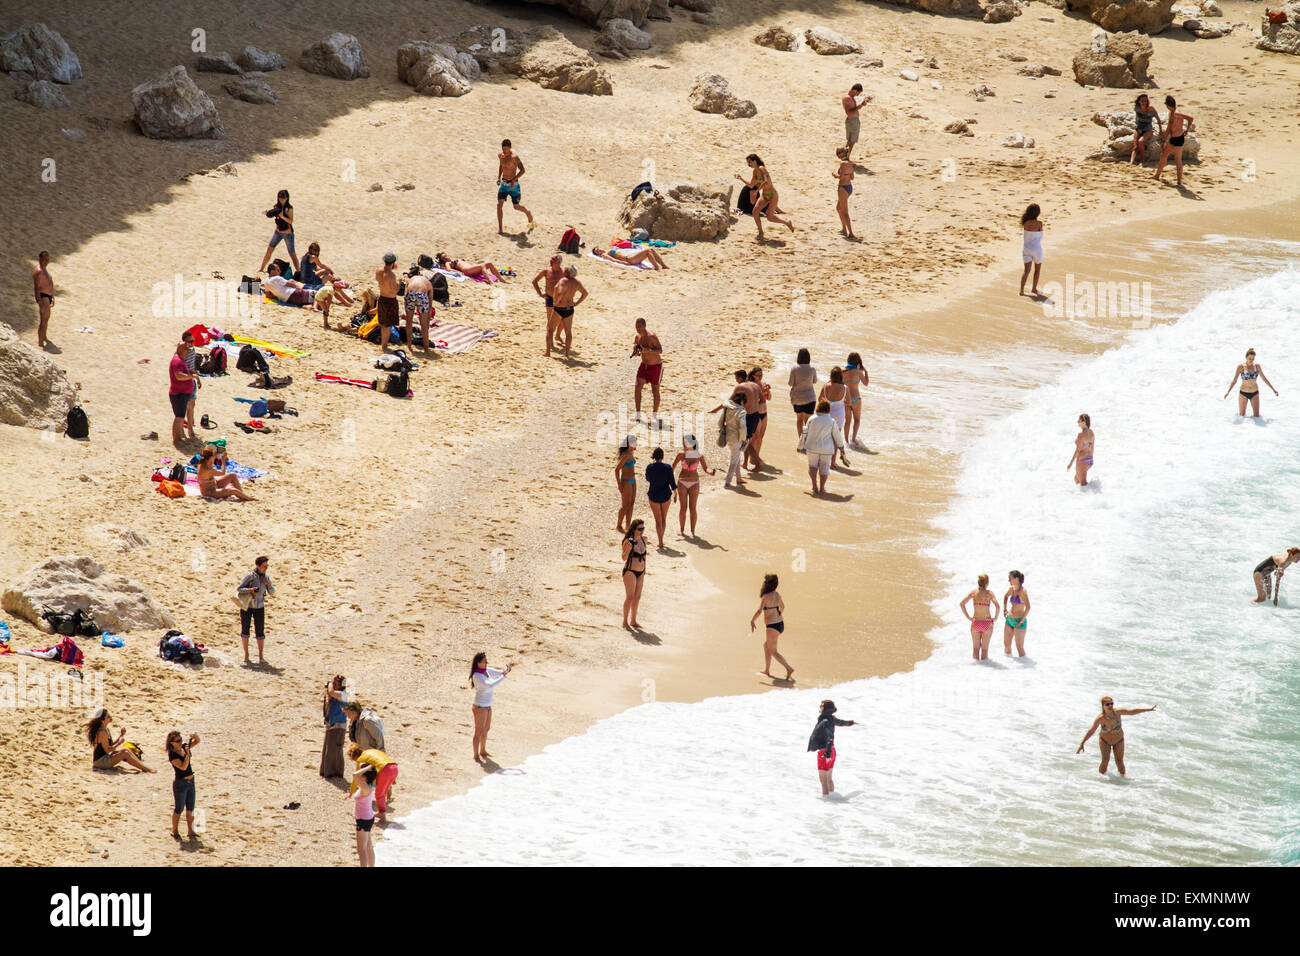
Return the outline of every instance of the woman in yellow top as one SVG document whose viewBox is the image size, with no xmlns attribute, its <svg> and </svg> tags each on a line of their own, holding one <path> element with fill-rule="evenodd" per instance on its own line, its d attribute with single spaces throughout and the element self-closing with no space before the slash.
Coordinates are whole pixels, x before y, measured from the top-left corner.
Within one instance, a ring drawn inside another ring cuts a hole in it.
<svg viewBox="0 0 1300 956">
<path fill-rule="evenodd" d="M 349 750 L 349 755 L 356 763 L 357 768 L 364 766 L 374 767 L 378 775 L 375 784 L 375 801 L 382 823 L 385 818 L 389 793 L 398 775 L 398 764 L 383 751 L 376 749 L 363 749 L 354 743 Z M 355 776 L 348 793 L 355 792 L 357 784 Z"/>
</svg>

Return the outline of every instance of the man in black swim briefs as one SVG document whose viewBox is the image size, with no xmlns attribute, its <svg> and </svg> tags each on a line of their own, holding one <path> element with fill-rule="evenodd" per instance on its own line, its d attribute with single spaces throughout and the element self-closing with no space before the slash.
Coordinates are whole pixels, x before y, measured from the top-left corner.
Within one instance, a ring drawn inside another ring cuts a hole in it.
<svg viewBox="0 0 1300 956">
<path fill-rule="evenodd" d="M 37 333 L 39 347 L 44 349 L 47 343 L 47 329 L 54 300 L 54 291 L 52 279 L 48 271 L 50 256 L 49 251 L 41 250 L 38 256 L 38 266 L 33 272 L 35 298 L 38 306 L 39 319 Z"/>
</svg>

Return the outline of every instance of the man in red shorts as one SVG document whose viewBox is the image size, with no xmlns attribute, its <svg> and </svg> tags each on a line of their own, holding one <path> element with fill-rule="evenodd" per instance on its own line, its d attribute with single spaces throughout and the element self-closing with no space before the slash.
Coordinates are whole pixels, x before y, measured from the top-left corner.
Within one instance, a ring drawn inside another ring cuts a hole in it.
<svg viewBox="0 0 1300 956">
<path fill-rule="evenodd" d="M 808 744 L 808 751 L 817 751 L 817 763 L 824 797 L 835 791 L 832 774 L 836 758 L 834 744 L 835 726 L 853 726 L 856 722 L 840 719 L 833 716 L 837 709 L 833 701 L 825 699 L 821 705 L 821 712 Z"/>
<path fill-rule="evenodd" d="M 648 331 L 645 319 L 639 318 L 635 322 L 636 334 L 632 355 L 642 357 L 636 375 L 635 407 L 636 411 L 633 420 L 639 420 L 642 402 L 643 386 L 648 382 L 652 387 L 653 416 L 657 418 L 660 406 L 660 383 L 662 372 L 662 348 L 658 337 Z"/>
</svg>

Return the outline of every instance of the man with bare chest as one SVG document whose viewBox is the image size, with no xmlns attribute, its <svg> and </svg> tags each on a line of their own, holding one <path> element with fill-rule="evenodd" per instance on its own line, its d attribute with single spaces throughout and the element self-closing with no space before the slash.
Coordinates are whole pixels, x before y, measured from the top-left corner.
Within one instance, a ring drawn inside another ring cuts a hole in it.
<svg viewBox="0 0 1300 956">
<path fill-rule="evenodd" d="M 523 163 L 513 152 L 510 139 L 504 139 L 502 143 L 502 150 L 499 157 L 497 204 L 498 234 L 503 234 L 503 209 L 506 198 L 510 199 L 515 210 L 522 212 L 527 216 L 529 230 L 533 227 L 534 221 L 530 211 L 521 204 L 520 177 L 526 172 Z"/>
<path fill-rule="evenodd" d="M 559 327 L 559 320 L 554 308 L 554 293 L 556 284 L 564 277 L 563 257 L 557 254 L 552 256 L 548 267 L 537 274 L 532 283 L 537 294 L 544 299 L 546 311 L 546 344 L 544 356 L 548 358 L 553 347 L 553 339 Z M 544 288 L 538 285 L 544 280 Z"/>
<path fill-rule="evenodd" d="M 588 295 L 587 289 L 576 278 L 577 271 L 576 267 L 571 266 L 565 269 L 564 274 L 555 284 L 553 298 L 553 308 L 563 332 L 564 342 L 564 357 L 569 358 L 572 341 L 572 319 L 576 306 L 581 304 Z"/>
<path fill-rule="evenodd" d="M 37 268 L 33 270 L 34 293 L 38 308 L 39 320 L 37 334 L 39 347 L 43 349 L 47 346 L 47 330 L 54 299 L 54 288 L 52 279 L 47 269 L 50 259 L 50 252 L 42 250 L 39 254 Z"/>
<path fill-rule="evenodd" d="M 640 420 L 643 387 L 648 382 L 651 386 L 652 392 L 653 414 L 656 418 L 660 407 L 660 382 L 663 370 L 662 347 L 658 337 L 649 331 L 645 318 L 638 318 L 635 323 L 636 335 L 634 342 L 633 355 L 642 358 L 636 374 L 635 406 L 636 412 L 633 420 Z"/>
</svg>

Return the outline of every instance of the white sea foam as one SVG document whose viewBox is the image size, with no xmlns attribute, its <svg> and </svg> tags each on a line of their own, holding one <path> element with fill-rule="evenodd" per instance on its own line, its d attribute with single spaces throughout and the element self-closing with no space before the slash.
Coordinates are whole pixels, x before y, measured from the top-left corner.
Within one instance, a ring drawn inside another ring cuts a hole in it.
<svg viewBox="0 0 1300 956">
<path fill-rule="evenodd" d="M 1251 570 L 1264 556 L 1300 541 L 1300 288 L 1300 274 L 1284 273 L 1211 295 L 1175 324 L 1132 333 L 1128 342 L 1030 392 L 1027 406 L 989 424 L 965 451 L 957 496 L 939 522 L 936 653 L 910 673 L 813 689 L 637 707 L 550 748 L 469 792 L 413 813 L 378 845 L 380 863 L 639 864 L 1184 864 L 1300 862 L 1300 669 L 1300 570 L 1284 582 L 1281 608 L 1252 606 Z M 990 572 L 999 601 L 1009 568 L 1024 570 L 1033 604 L 1026 661 L 1004 658 L 998 626 L 990 663 L 971 662 L 969 631 L 956 606 L 981 571 Z M 1096 737 L 1082 757 L 1073 753 L 1106 692 L 1122 707 L 1160 706 L 1156 712 L 1125 719 L 1129 778 L 1098 776 Z M 822 799 L 806 742 L 822 696 L 834 696 L 841 716 L 864 723 L 837 732 L 839 799 Z M 1283 396 L 1265 390 L 1263 421 L 1241 421 L 1223 391 L 1248 345 Z M 1093 488 L 1075 489 L 1068 468 L 1078 413 L 1090 412 L 1097 438 Z M 502 698 L 497 733 L 509 732 L 508 699 Z M 792 617 L 790 631 L 810 626 Z"/>
</svg>

